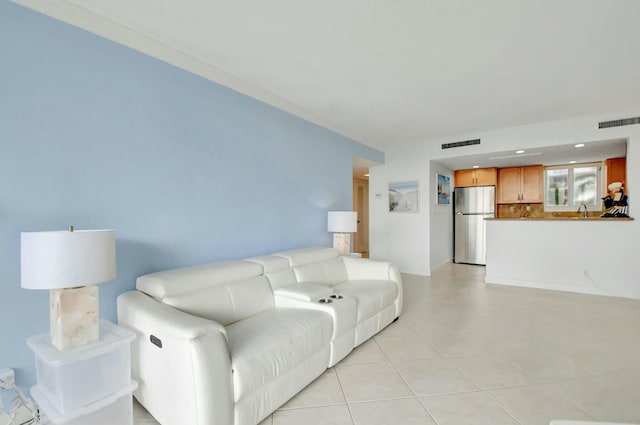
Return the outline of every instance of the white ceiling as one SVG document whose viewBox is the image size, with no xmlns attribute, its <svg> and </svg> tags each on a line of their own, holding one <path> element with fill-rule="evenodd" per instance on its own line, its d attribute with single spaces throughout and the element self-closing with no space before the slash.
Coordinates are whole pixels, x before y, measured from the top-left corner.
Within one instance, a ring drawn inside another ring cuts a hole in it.
<svg viewBox="0 0 640 425">
<path fill-rule="evenodd" d="M 241 0 L 14 0 L 14 1 L 142 51 L 216 81 L 381 150 L 395 143 L 436 140 L 459 134 L 577 116 L 627 110 L 640 106 L 640 56 L 636 42 L 640 39 L 640 0 L 295 0 L 248 1 Z"/>
</svg>

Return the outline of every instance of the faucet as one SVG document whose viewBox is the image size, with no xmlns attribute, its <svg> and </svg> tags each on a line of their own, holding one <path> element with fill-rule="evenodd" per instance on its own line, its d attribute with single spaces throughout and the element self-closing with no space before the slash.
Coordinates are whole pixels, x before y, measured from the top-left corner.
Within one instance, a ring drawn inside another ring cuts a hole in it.
<svg viewBox="0 0 640 425">
<path fill-rule="evenodd" d="M 586 204 L 585 203 L 581 203 L 583 204 L 580 204 L 577 210 L 578 214 L 583 207 L 584 207 L 584 216 L 582 217 L 587 218 L 588 216 L 588 209 Z"/>
</svg>

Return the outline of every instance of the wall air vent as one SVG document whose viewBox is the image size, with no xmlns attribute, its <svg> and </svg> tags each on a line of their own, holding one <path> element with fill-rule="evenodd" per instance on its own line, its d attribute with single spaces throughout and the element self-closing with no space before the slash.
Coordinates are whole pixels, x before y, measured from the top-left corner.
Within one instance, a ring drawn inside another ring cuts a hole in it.
<svg viewBox="0 0 640 425">
<path fill-rule="evenodd" d="M 449 143 L 442 144 L 442 149 L 447 149 L 460 147 L 472 145 L 477 145 L 481 143 L 480 139 L 473 139 L 475 140 L 470 140 L 457 142 Z"/>
<path fill-rule="evenodd" d="M 615 120 L 602 122 L 599 123 L 599 127 L 600 129 L 607 128 L 623 126 L 636 124 L 640 124 L 640 117 L 634 117 L 636 118 L 631 118 Z"/>
</svg>

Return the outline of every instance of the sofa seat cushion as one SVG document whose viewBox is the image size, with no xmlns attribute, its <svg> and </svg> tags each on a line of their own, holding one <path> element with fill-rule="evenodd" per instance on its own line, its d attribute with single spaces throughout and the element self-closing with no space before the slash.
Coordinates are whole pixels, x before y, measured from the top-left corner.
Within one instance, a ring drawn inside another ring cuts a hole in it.
<svg viewBox="0 0 640 425">
<path fill-rule="evenodd" d="M 333 286 L 333 289 L 336 293 L 356 298 L 357 304 L 357 312 L 356 321 L 360 323 L 380 312 L 393 303 L 397 296 L 398 290 L 397 286 L 394 282 L 385 280 L 358 280 L 356 281 L 349 281 Z"/>
<path fill-rule="evenodd" d="M 236 402 L 251 394 L 276 378 L 290 371 L 330 342 L 333 328 L 333 323 L 330 315 L 321 311 L 301 309 L 278 308 L 269 310 L 235 323 L 226 328 L 233 372 L 234 398 Z"/>
</svg>

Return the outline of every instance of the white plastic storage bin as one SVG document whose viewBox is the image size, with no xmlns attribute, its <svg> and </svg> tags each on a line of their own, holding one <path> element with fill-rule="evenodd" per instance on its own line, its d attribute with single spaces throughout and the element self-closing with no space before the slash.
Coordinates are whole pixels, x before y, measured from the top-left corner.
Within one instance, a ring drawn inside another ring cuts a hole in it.
<svg viewBox="0 0 640 425">
<path fill-rule="evenodd" d="M 134 333 L 107 321 L 100 321 L 100 337 L 98 342 L 70 350 L 60 351 L 51 345 L 49 334 L 38 335 L 28 339 L 27 344 L 35 352 L 36 364 L 37 391 L 59 412 L 64 413 L 77 410 L 113 394 L 128 386 L 131 382 L 130 361 L 130 345 L 135 337 Z"/>
<path fill-rule="evenodd" d="M 133 404 L 132 393 L 137 387 L 136 381 L 131 381 L 129 385 L 112 395 L 80 409 L 63 414 L 56 411 L 44 395 L 40 392 L 38 387 L 33 387 L 31 393 L 34 399 L 39 406 L 42 412 L 52 424 L 61 425 L 133 425 Z"/>
</svg>

